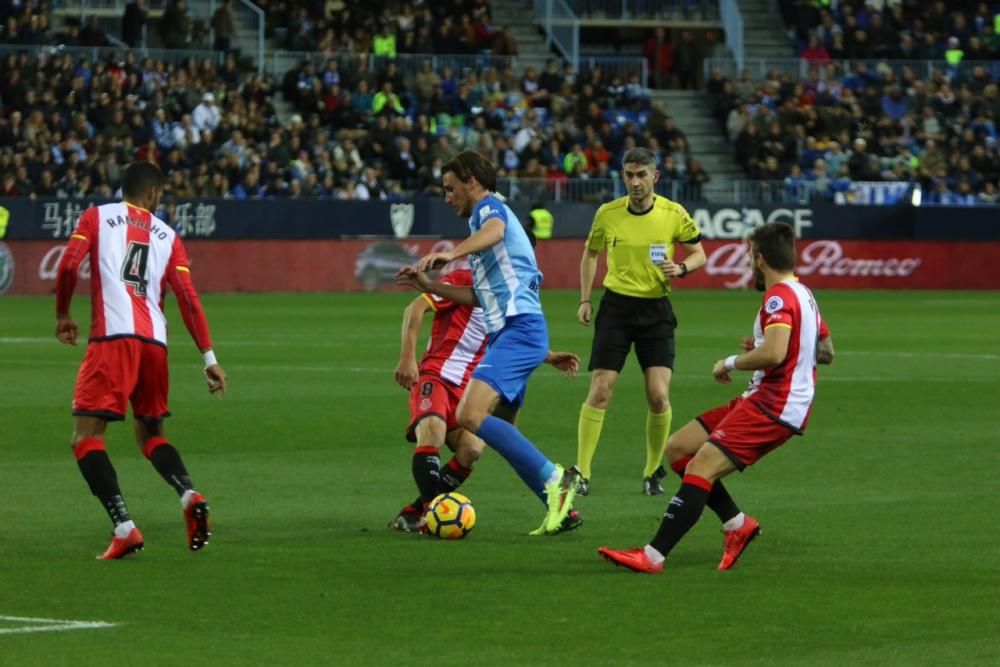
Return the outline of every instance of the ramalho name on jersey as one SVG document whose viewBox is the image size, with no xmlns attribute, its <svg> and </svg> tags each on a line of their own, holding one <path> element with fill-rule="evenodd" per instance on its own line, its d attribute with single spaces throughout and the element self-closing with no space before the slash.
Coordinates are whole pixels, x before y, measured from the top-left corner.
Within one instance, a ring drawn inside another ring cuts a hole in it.
<svg viewBox="0 0 1000 667">
<path fill-rule="evenodd" d="M 421 375 L 435 375 L 456 386 L 463 388 L 484 354 L 488 338 L 481 308 L 462 305 L 426 292 L 424 297 L 435 312 L 428 348 L 422 358 L 419 367 Z M 473 275 L 468 269 L 458 269 L 447 274 L 440 281 L 445 284 L 459 286 L 473 286 Z"/>
<path fill-rule="evenodd" d="M 200 348 L 207 349 L 212 347 L 207 325 L 198 297 L 190 280 L 189 262 L 180 238 L 170 226 L 145 209 L 122 202 L 89 208 L 81 216 L 62 261 L 74 279 L 62 282 L 57 299 L 57 308 L 66 308 L 75 282 L 75 265 L 88 253 L 91 265 L 91 321 L 90 340 L 96 341 L 122 337 L 133 337 L 165 346 L 167 342 L 167 323 L 162 309 L 167 282 L 175 291 L 184 320 Z"/>
<path fill-rule="evenodd" d="M 763 343 L 765 329 L 776 326 L 790 328 L 790 337 L 786 355 L 783 361 L 774 367 L 755 371 L 743 396 L 750 400 L 766 414 L 799 433 L 803 432 L 807 424 L 814 397 L 817 378 L 816 367 L 816 353 L 818 341 L 830 335 L 822 319 L 811 291 L 795 279 L 789 279 L 773 286 L 766 292 L 754 323 L 755 348 Z"/>
<path fill-rule="evenodd" d="M 491 194 L 483 198 L 474 208 L 469 220 L 470 229 L 474 233 L 478 231 L 491 219 L 499 219 L 505 226 L 503 239 L 495 245 L 469 256 L 477 298 L 483 311 L 487 332 L 494 333 L 503 328 L 507 318 L 525 314 L 542 314 L 539 292 L 542 280 L 533 249 L 522 225 L 512 210 L 496 196 Z"/>
</svg>

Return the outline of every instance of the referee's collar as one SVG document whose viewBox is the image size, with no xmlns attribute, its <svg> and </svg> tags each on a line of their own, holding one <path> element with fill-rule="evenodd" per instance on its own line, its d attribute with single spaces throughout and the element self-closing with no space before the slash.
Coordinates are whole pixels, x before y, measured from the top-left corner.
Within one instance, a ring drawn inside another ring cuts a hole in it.
<svg viewBox="0 0 1000 667">
<path fill-rule="evenodd" d="M 652 203 L 649 208 L 641 212 L 637 212 L 630 208 L 630 204 L 626 206 L 628 211 L 631 215 L 638 216 L 643 216 L 651 212 L 655 208 L 656 196 L 654 193 L 654 195 Z"/>
</svg>

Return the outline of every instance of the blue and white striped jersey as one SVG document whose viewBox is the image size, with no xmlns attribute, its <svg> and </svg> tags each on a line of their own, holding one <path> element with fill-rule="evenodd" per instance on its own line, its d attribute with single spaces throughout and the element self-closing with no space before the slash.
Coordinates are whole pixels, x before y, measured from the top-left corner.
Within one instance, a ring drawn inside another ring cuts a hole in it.
<svg viewBox="0 0 1000 667">
<path fill-rule="evenodd" d="M 484 315 L 487 331 L 494 334 L 505 326 L 506 318 L 524 314 L 542 314 L 539 292 L 543 276 L 538 268 L 533 249 L 522 225 L 512 210 L 495 195 L 489 194 L 476 205 L 469 220 L 470 229 L 474 234 L 491 218 L 499 219 L 505 223 L 504 239 L 492 247 L 469 256 L 474 279 L 474 288 Z"/>
</svg>

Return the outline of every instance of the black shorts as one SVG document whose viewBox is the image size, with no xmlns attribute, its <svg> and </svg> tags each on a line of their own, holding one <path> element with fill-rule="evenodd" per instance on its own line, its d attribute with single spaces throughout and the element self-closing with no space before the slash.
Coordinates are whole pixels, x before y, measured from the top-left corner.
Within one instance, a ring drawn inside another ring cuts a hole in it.
<svg viewBox="0 0 1000 667">
<path fill-rule="evenodd" d="M 655 299 L 626 296 L 605 289 L 595 320 L 595 329 L 589 370 L 606 370 L 621 371 L 631 348 L 634 343 L 637 359 L 642 369 L 661 366 L 673 369 L 675 354 L 675 342 L 674 333 L 677 323 L 669 299 L 665 297 Z"/>
</svg>

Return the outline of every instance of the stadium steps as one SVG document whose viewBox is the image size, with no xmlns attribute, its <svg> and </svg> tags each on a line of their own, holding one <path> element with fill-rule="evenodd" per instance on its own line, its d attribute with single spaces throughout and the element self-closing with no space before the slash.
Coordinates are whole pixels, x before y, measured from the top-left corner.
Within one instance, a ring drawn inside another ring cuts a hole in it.
<svg viewBox="0 0 1000 667">
<path fill-rule="evenodd" d="M 501 29 L 506 26 L 510 27 L 518 46 L 519 59 L 526 61 L 533 66 L 544 66 L 544 61 L 556 55 L 546 47 L 545 38 L 538 25 L 534 22 L 531 5 L 519 0 L 491 0 L 491 13 L 494 25 Z"/>
<path fill-rule="evenodd" d="M 739 4 L 744 23 L 744 54 L 746 58 L 795 58 L 795 53 L 791 41 L 784 27 L 780 14 L 772 8 L 773 0 L 741 0 Z"/>
<path fill-rule="evenodd" d="M 673 90 L 650 90 L 651 101 L 665 103 L 666 113 L 674 119 L 677 127 L 684 132 L 687 138 L 692 157 L 700 162 L 711 178 L 711 187 L 705 192 L 709 201 L 715 201 L 714 193 L 733 181 L 745 178 L 744 170 L 734 161 L 734 152 L 711 115 L 711 110 L 707 97 L 701 91 Z"/>
</svg>

